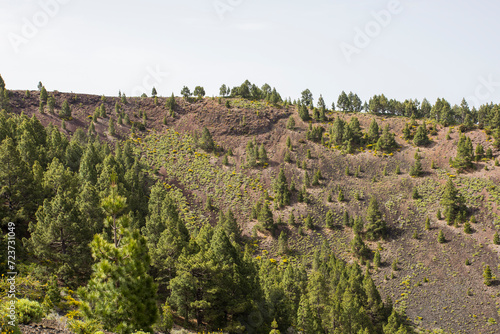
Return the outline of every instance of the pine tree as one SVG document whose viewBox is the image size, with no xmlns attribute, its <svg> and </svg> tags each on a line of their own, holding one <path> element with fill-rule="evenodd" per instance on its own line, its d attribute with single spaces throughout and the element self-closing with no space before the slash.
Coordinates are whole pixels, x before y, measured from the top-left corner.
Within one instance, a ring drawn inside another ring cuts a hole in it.
<svg viewBox="0 0 500 334">
<path fill-rule="evenodd" d="M 379 250 L 377 250 L 374 255 L 373 264 L 376 269 L 380 267 L 381 263 L 381 256 Z"/>
<path fill-rule="evenodd" d="M 290 197 L 291 196 L 290 191 L 288 187 L 288 184 L 285 173 L 283 168 L 281 168 L 277 178 L 274 185 L 275 199 L 274 199 L 278 206 L 278 207 L 282 207 L 290 204 Z"/>
<path fill-rule="evenodd" d="M 114 121 L 113 117 L 112 119 L 111 117 L 109 121 L 108 132 L 110 136 L 115 136 L 116 134 L 115 126 Z"/>
<path fill-rule="evenodd" d="M 309 213 L 304 220 L 304 226 L 309 229 L 313 229 L 314 227 L 314 226 L 311 215 Z"/>
<path fill-rule="evenodd" d="M 340 189 L 338 193 L 338 197 L 337 198 L 339 202 L 343 202 L 345 199 L 342 189 Z"/>
<path fill-rule="evenodd" d="M 290 163 L 291 161 L 291 155 L 289 150 L 288 149 L 285 153 L 284 160 L 284 162 Z"/>
<path fill-rule="evenodd" d="M 52 194 L 52 198 L 46 198 L 36 213 L 36 223 L 30 223 L 31 237 L 27 246 L 38 256 L 54 263 L 57 275 L 69 284 L 88 276 L 90 268 L 90 250 L 88 246 L 92 237 L 90 226 L 82 222 L 82 216 L 78 210 L 76 199 L 79 190 L 77 180 L 69 169 L 65 169 L 59 159 L 54 158 L 43 177 L 43 185 L 46 192 Z"/>
<path fill-rule="evenodd" d="M 366 236 L 372 240 L 376 239 L 380 237 L 384 237 L 386 232 L 386 222 L 382 219 L 382 215 L 379 210 L 378 203 L 375 197 L 373 195 L 370 200 L 369 206 L 367 210 L 366 219 L 368 223 L 366 227 Z"/>
<path fill-rule="evenodd" d="M 495 232 L 494 236 L 493 237 L 493 244 L 498 245 L 500 244 L 500 238 L 498 232 Z"/>
<path fill-rule="evenodd" d="M 261 165 L 268 163 L 267 151 L 266 150 L 264 144 L 261 144 L 258 151 L 258 158 Z"/>
<path fill-rule="evenodd" d="M 418 127 L 413 139 L 413 143 L 417 146 L 423 146 L 428 145 L 430 141 L 428 137 L 428 133 L 426 128 L 425 121 Z"/>
<path fill-rule="evenodd" d="M 247 142 L 246 149 L 246 160 L 247 164 L 249 167 L 253 167 L 256 166 L 257 162 L 257 157 L 256 148 L 254 142 L 251 140 Z"/>
<path fill-rule="evenodd" d="M 420 154 L 419 156 L 417 152 L 416 154 L 415 161 L 413 165 L 411 166 L 409 174 L 410 176 L 417 177 L 421 176 L 423 172 L 422 164 L 421 163 L 421 159 Z"/>
<path fill-rule="evenodd" d="M 47 103 L 48 95 L 47 91 L 44 86 L 43 86 L 40 92 L 40 102 Z"/>
<path fill-rule="evenodd" d="M 0 185 L 0 198 L 2 198 L 0 205 L 0 217 L 2 223 L 25 221 L 29 219 L 26 215 L 29 213 L 33 214 L 37 207 L 32 207 L 32 181 L 33 177 L 30 168 L 22 158 L 12 138 L 7 137 L 0 143 Z"/>
<path fill-rule="evenodd" d="M 310 187 L 311 184 L 309 175 L 306 169 L 304 177 L 304 186 L 306 187 Z"/>
<path fill-rule="evenodd" d="M 470 234 L 472 233 L 471 224 L 469 222 L 465 222 L 464 227 L 464 231 L 466 234 Z"/>
<path fill-rule="evenodd" d="M 271 210 L 267 201 L 265 201 L 260 210 L 257 218 L 262 227 L 268 230 L 272 229 L 274 224 L 273 215 Z"/>
<path fill-rule="evenodd" d="M 235 241 L 239 241 L 241 238 L 242 233 L 240 228 L 234 215 L 231 209 L 229 209 L 226 214 L 224 221 L 222 225 L 227 235 L 231 240 Z"/>
<path fill-rule="evenodd" d="M 451 178 L 449 178 L 445 186 L 444 192 L 441 200 L 441 204 L 445 207 L 445 210 L 447 214 L 447 219 L 452 222 L 459 212 L 464 210 L 464 200 L 461 195 L 459 197 L 458 191 L 455 186 Z"/>
<path fill-rule="evenodd" d="M 152 88 L 152 94 L 151 92 L 152 97 L 156 97 L 157 95 L 157 91 L 155 87 Z"/>
<path fill-rule="evenodd" d="M 378 140 L 376 145 L 376 149 L 382 151 L 390 151 L 396 147 L 398 147 L 394 138 L 394 134 L 390 133 L 389 130 L 389 125 L 386 125 L 382 131 L 382 135 Z"/>
<path fill-rule="evenodd" d="M 466 169 L 472 167 L 473 153 L 473 147 L 470 138 L 465 136 L 466 135 L 461 135 L 458 142 L 457 147 L 457 154 L 453 162 L 453 167 L 454 167 L 460 170 Z"/>
<path fill-rule="evenodd" d="M 480 161 L 484 156 L 484 149 L 482 145 L 480 144 L 479 143 L 476 147 L 475 154 L 475 159 L 476 161 Z"/>
<path fill-rule="evenodd" d="M 59 116 L 62 118 L 70 118 L 72 114 L 71 108 L 67 100 L 65 100 L 62 105 L 62 108 L 60 112 L 59 111 Z"/>
<path fill-rule="evenodd" d="M 425 230 L 430 230 L 430 219 L 428 216 L 425 221 Z"/>
<path fill-rule="evenodd" d="M 351 250 L 353 254 L 359 258 L 364 259 L 368 256 L 369 250 L 359 234 L 355 234 L 355 236 L 351 242 Z"/>
<path fill-rule="evenodd" d="M 284 231 L 282 231 L 279 236 L 278 240 L 278 244 L 279 252 L 282 254 L 286 254 L 288 251 L 288 242 L 287 237 Z"/>
<path fill-rule="evenodd" d="M 489 147 L 486 151 L 485 157 L 488 159 L 492 159 L 493 157 L 493 155 L 491 147 Z M 499 161 L 495 160 L 495 166 L 498 166 L 498 162 Z"/>
<path fill-rule="evenodd" d="M 325 220 L 325 224 L 327 228 L 332 229 L 334 228 L 334 216 L 332 211 L 331 209 L 326 213 Z"/>
<path fill-rule="evenodd" d="M 484 282 L 484 283 L 486 286 L 490 286 L 492 282 L 492 272 L 489 265 L 486 265 L 483 272 Z"/>
<path fill-rule="evenodd" d="M 304 121 L 308 121 L 310 119 L 309 110 L 308 112 L 308 108 L 305 104 L 301 104 L 301 102 L 298 106 L 298 113 L 300 118 Z"/>
<path fill-rule="evenodd" d="M 349 227 L 350 227 L 350 223 L 349 214 L 347 210 L 343 212 L 343 225 Z"/>
<path fill-rule="evenodd" d="M 443 243 L 447 240 L 445 238 L 442 230 L 440 230 L 438 234 L 437 242 L 438 241 L 439 243 Z"/>
<path fill-rule="evenodd" d="M 148 253 L 145 239 L 138 231 L 130 229 L 130 220 L 128 216 L 122 215 L 126 206 L 126 199 L 117 193 L 116 185 L 113 179 L 110 195 L 102 201 L 102 205 L 108 216 L 105 221 L 106 226 L 112 230 L 112 242 L 108 242 L 102 234 L 96 234 L 91 244 L 92 256 L 97 262 L 94 268 L 94 272 L 87 286 L 79 288 L 78 293 L 82 299 L 81 309 L 87 317 L 98 320 L 108 330 L 123 333 L 128 333 L 139 330 L 151 331 L 151 327 L 156 320 L 158 315 L 156 303 L 156 286 L 152 278 L 148 273 L 150 260 Z M 110 305 L 119 305 L 120 307 L 110 307 Z"/>
<path fill-rule="evenodd" d="M 49 113 L 53 114 L 55 109 L 55 105 L 56 103 L 55 98 L 51 95 L 48 99 L 47 106 L 48 104 Z"/>
<path fill-rule="evenodd" d="M 173 92 L 169 98 L 168 98 L 166 102 L 166 106 L 169 110 L 169 111 L 173 112 L 175 109 L 176 103 L 175 98 Z"/>
<path fill-rule="evenodd" d="M 403 135 L 403 139 L 407 141 L 411 139 L 411 132 L 410 125 L 409 123 L 405 123 L 405 126 L 402 131 Z"/>
<path fill-rule="evenodd" d="M 188 87 L 186 86 L 184 86 L 181 91 L 181 94 L 186 100 L 192 95 Z"/>
<path fill-rule="evenodd" d="M 348 126 L 349 126 L 351 134 L 352 134 L 352 143 L 356 145 L 361 145 L 362 141 L 363 134 L 360 125 L 359 121 L 357 117 L 352 117 L 350 121 Z"/>
<path fill-rule="evenodd" d="M 378 143 L 377 142 L 379 138 L 379 128 L 378 124 L 374 118 L 370 124 L 369 129 L 367 136 L 368 136 L 368 141 L 372 144 Z"/>
<path fill-rule="evenodd" d="M 418 194 L 418 190 L 416 187 L 413 189 L 412 198 L 415 199 L 419 199 L 420 197 L 419 192 Z"/>
<path fill-rule="evenodd" d="M 353 228 L 354 233 L 362 233 L 362 232 L 364 228 L 364 224 L 363 220 L 361 216 L 357 216 L 354 221 Z"/>
<path fill-rule="evenodd" d="M 295 119 L 291 115 L 288 119 L 286 126 L 286 128 L 290 130 L 294 130 L 295 128 Z"/>
<path fill-rule="evenodd" d="M 200 148 L 201 148 L 207 151 L 213 151 L 215 148 L 215 144 L 213 140 L 212 136 L 209 130 L 205 127 L 204 127 L 202 131 L 202 133 L 199 143 Z"/>
<path fill-rule="evenodd" d="M 315 174 L 313 178 L 312 185 L 314 186 L 318 186 L 319 184 L 320 179 L 322 178 L 321 172 L 318 168 L 318 170 Z"/>
<path fill-rule="evenodd" d="M 193 92 L 193 95 L 197 96 L 200 99 L 204 97 L 205 96 L 205 92 L 204 88 L 200 86 L 196 86 Z"/>
</svg>

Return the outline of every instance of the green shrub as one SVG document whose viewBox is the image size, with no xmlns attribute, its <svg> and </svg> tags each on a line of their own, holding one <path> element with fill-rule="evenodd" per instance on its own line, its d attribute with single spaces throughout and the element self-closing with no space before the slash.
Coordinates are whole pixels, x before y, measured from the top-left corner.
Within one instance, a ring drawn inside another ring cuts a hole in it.
<svg viewBox="0 0 500 334">
<path fill-rule="evenodd" d="M 43 308 L 41 304 L 37 302 L 26 299 L 19 299 L 16 304 L 16 310 L 18 318 L 18 323 L 25 324 L 32 322 L 37 322 L 41 320 L 44 316 Z"/>
<path fill-rule="evenodd" d="M 97 321 L 93 320 L 85 321 L 74 319 L 70 319 L 67 323 L 69 328 L 73 333 L 78 334 L 97 334 L 102 328 L 102 327 Z"/>
<path fill-rule="evenodd" d="M 170 305 L 166 302 L 162 307 L 162 309 L 159 327 L 160 330 L 165 332 L 168 333 L 170 332 L 173 326 L 174 322 L 174 320 L 172 312 Z"/>
<path fill-rule="evenodd" d="M 2 333 L 18 334 L 22 334 L 18 326 L 12 327 L 9 325 L 9 321 L 12 321 L 12 319 L 8 317 L 9 311 L 10 300 L 6 300 L 0 304 L 0 328 L 2 329 Z"/>
</svg>

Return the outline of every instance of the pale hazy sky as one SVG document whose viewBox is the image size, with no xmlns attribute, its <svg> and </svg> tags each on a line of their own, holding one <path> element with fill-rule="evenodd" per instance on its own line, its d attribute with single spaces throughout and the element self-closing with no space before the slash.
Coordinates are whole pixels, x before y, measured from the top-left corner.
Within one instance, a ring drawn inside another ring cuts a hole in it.
<svg viewBox="0 0 500 334">
<path fill-rule="evenodd" d="M 208 96 L 217 95 L 222 82 L 230 86 L 240 85 L 246 78 L 260 86 L 265 83 L 275 86 L 283 97 L 297 98 L 302 90 L 309 87 L 316 100 L 321 93 L 329 106 L 342 90 L 356 92 L 363 101 L 380 92 L 392 99 L 427 98 L 433 103 L 437 97 L 444 97 L 454 104 L 466 96 L 472 104 L 500 101 L 500 46 L 498 34 L 500 30 L 500 0 L 385 0 L 381 1 L 325 0 L 196 0 L 172 1 L 146 0 L 142 1 L 48 0 L 0 0 L 0 72 L 10 89 L 34 89 L 41 80 L 48 90 L 114 95 L 120 90 L 128 95 L 150 94 L 153 84 L 161 95 L 179 94 L 182 87 L 204 86 Z"/>
</svg>

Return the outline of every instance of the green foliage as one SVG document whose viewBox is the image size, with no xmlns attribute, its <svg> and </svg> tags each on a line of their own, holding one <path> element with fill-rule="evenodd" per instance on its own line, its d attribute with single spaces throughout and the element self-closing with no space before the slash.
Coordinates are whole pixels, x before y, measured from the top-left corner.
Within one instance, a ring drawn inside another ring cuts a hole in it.
<svg viewBox="0 0 500 334">
<path fill-rule="evenodd" d="M 278 241 L 278 246 L 280 254 L 286 254 L 288 251 L 288 242 L 287 237 L 284 231 L 282 231 L 279 236 Z"/>
<path fill-rule="evenodd" d="M 16 303 L 17 322 L 21 324 L 27 324 L 33 322 L 38 322 L 44 317 L 43 306 L 36 301 L 26 299 L 18 299 Z"/>
<path fill-rule="evenodd" d="M 115 123 L 113 118 L 110 118 L 108 128 L 108 132 L 110 136 L 115 136 L 116 134 Z"/>
<path fill-rule="evenodd" d="M 337 198 L 339 202 L 343 202 L 345 199 L 342 189 L 340 189 L 338 193 L 338 194 Z"/>
<path fill-rule="evenodd" d="M 193 95 L 198 97 L 200 99 L 204 97 L 205 96 L 205 92 L 204 88 L 200 86 L 196 86 L 193 92 Z"/>
<path fill-rule="evenodd" d="M 48 95 L 47 91 L 44 86 L 43 86 L 40 92 L 40 102 L 47 103 Z"/>
<path fill-rule="evenodd" d="M 283 168 L 281 168 L 277 178 L 275 181 L 274 186 L 275 197 L 274 198 L 275 203 L 277 203 L 278 207 L 282 207 L 290 204 L 290 199 L 291 193 L 289 188 L 287 179 Z"/>
<path fill-rule="evenodd" d="M 471 224 L 469 222 L 465 222 L 464 227 L 464 231 L 466 234 L 470 234 L 472 233 Z"/>
<path fill-rule="evenodd" d="M 490 286 L 492 283 L 492 272 L 489 265 L 486 265 L 484 268 L 483 273 L 484 283 L 486 286 Z"/>
<path fill-rule="evenodd" d="M 374 240 L 380 237 L 384 237 L 386 233 L 386 222 L 382 219 L 382 215 L 379 210 L 378 203 L 375 197 L 373 195 L 370 200 L 369 206 L 366 213 L 366 219 L 368 223 L 366 227 L 366 235 L 368 239 Z"/>
<path fill-rule="evenodd" d="M 313 178 L 312 185 L 314 186 L 318 186 L 321 179 L 322 178 L 321 171 L 318 169 Z"/>
<path fill-rule="evenodd" d="M 188 99 L 192 94 L 187 86 L 184 86 L 181 91 L 181 95 L 185 98 L 183 99 Z"/>
<path fill-rule="evenodd" d="M 303 121 L 307 121 L 310 119 L 309 112 L 307 106 L 303 104 L 299 104 L 298 107 L 298 112 L 299 116 Z"/>
<path fill-rule="evenodd" d="M 389 127 L 390 126 L 386 125 L 383 130 L 381 135 L 376 144 L 376 149 L 380 151 L 391 151 L 397 147 L 397 145 L 395 139 L 394 140 L 395 135 L 389 131 Z"/>
<path fill-rule="evenodd" d="M 416 154 L 415 157 L 415 161 L 413 165 L 411 166 L 410 170 L 409 175 L 413 177 L 418 177 L 422 175 L 423 174 L 423 170 L 421 162 L 421 158 L 420 155 Z"/>
<path fill-rule="evenodd" d="M 295 120 L 293 116 L 289 116 L 286 126 L 286 128 L 290 130 L 294 130 L 296 125 L 295 122 Z"/>
<path fill-rule="evenodd" d="M 430 141 L 428 137 L 428 133 L 426 127 L 425 122 L 424 122 L 418 127 L 413 139 L 413 143 L 417 146 L 424 146 L 429 145 Z"/>
<path fill-rule="evenodd" d="M 428 217 L 426 217 L 425 224 L 425 230 L 430 230 L 430 218 Z"/>
<path fill-rule="evenodd" d="M 379 128 L 378 124 L 374 118 L 370 124 L 369 129 L 367 136 L 369 143 L 374 144 L 376 144 L 379 138 Z"/>
<path fill-rule="evenodd" d="M 304 226 L 308 229 L 313 229 L 314 227 L 314 226 L 311 215 L 309 213 L 304 220 Z"/>
<path fill-rule="evenodd" d="M 87 286 L 77 289 L 83 301 L 81 305 L 82 310 L 87 318 L 96 320 L 103 324 L 104 328 L 121 333 L 129 333 L 134 330 L 143 329 L 150 331 L 152 324 L 157 320 L 156 293 L 156 287 L 151 276 L 148 275 L 150 260 L 145 239 L 138 231 L 130 227 L 130 218 L 125 215 L 120 215 L 125 209 L 127 199 L 117 194 L 116 185 L 112 184 L 110 195 L 102 201 L 102 207 L 108 215 L 104 224 L 111 230 L 112 242 L 108 242 L 102 234 L 96 234 L 91 244 L 92 256 L 96 261 L 93 274 Z M 115 305 L 121 305 L 117 309 Z"/>
<path fill-rule="evenodd" d="M 445 207 L 446 217 L 448 222 L 452 221 L 457 217 L 461 218 L 462 221 L 462 215 L 464 218 L 466 208 L 464 204 L 465 202 L 464 198 L 459 194 L 451 178 L 449 178 L 444 188 L 444 192 L 441 200 L 441 204 Z"/>
<path fill-rule="evenodd" d="M 175 109 L 176 105 L 176 101 L 173 92 L 170 97 L 169 97 L 166 102 L 166 106 L 172 113 Z"/>
<path fill-rule="evenodd" d="M 334 228 L 334 224 L 335 224 L 333 212 L 331 209 L 326 213 L 325 220 L 325 224 L 327 228 L 332 229 Z"/>
<path fill-rule="evenodd" d="M 472 167 L 472 162 L 474 154 L 473 149 L 472 143 L 470 138 L 464 135 L 460 135 L 460 137 L 457 146 L 457 154 L 453 162 L 453 167 L 457 168 L 458 170 L 462 170 L 467 169 Z"/>
<path fill-rule="evenodd" d="M 355 235 L 351 242 L 351 250 L 353 254 L 359 258 L 363 259 L 367 258 L 369 253 L 369 249 L 363 241 L 360 235 L 359 234 L 355 234 Z"/>
<path fill-rule="evenodd" d="M 480 144 L 479 143 L 476 147 L 475 152 L 475 161 L 479 161 L 484 158 L 484 149 L 482 145 Z"/>
<path fill-rule="evenodd" d="M 264 144 L 261 144 L 260 148 L 259 146 L 258 155 L 259 163 L 262 165 L 267 164 L 269 161 L 267 156 L 267 152 L 265 148 Z"/>
<path fill-rule="evenodd" d="M 261 207 L 257 218 L 262 227 L 268 230 L 272 229 L 274 226 L 273 214 L 267 201 L 265 201 Z"/>
<path fill-rule="evenodd" d="M 284 162 L 290 163 L 291 161 L 291 154 L 289 150 L 288 149 L 285 153 L 284 160 Z"/>
<path fill-rule="evenodd" d="M 199 140 L 199 146 L 206 151 L 213 151 L 215 148 L 215 144 L 211 134 L 209 130 L 205 127 L 204 127 L 202 131 L 202 134 L 200 139 Z"/>
<path fill-rule="evenodd" d="M 377 250 L 374 255 L 373 262 L 373 264 L 376 269 L 380 267 L 381 263 L 381 257 L 380 252 L 381 251 Z"/>
<path fill-rule="evenodd" d="M 411 139 L 412 137 L 411 132 L 410 125 L 409 123 L 405 123 L 405 126 L 402 131 L 403 133 L 403 139 L 407 141 Z"/>
<path fill-rule="evenodd" d="M 172 310 L 168 302 L 166 302 L 162 305 L 161 310 L 161 314 L 160 318 L 159 329 L 167 333 L 169 333 L 171 330 L 174 324 L 174 319 L 173 315 Z"/>
<path fill-rule="evenodd" d="M 65 100 L 62 105 L 62 108 L 60 112 L 59 113 L 59 117 L 64 118 L 70 118 L 72 114 L 71 108 L 67 100 Z"/>
<path fill-rule="evenodd" d="M 444 234 L 442 230 L 440 230 L 438 234 L 437 242 L 438 241 L 440 243 L 444 243 L 446 240 Z"/>
<path fill-rule="evenodd" d="M 493 237 L 493 244 L 498 245 L 500 244 L 500 238 L 498 232 L 496 231 Z"/>
<path fill-rule="evenodd" d="M 68 328 L 73 332 L 71 333 L 80 334 L 98 334 L 100 330 L 102 328 L 101 324 L 94 320 L 89 320 L 85 321 L 74 319 L 68 319 L 67 324 Z M 103 333 L 102 331 L 99 333 Z"/>
</svg>

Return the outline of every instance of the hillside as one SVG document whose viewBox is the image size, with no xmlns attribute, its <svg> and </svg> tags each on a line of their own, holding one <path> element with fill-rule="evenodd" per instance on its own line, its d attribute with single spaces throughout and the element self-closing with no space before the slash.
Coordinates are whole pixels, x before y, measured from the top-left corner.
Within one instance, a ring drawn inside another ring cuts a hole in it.
<svg viewBox="0 0 500 334">
<path fill-rule="evenodd" d="M 289 262 L 305 264 L 308 270 L 315 266 L 324 241 L 334 255 L 348 263 L 360 262 L 362 272 L 370 272 L 383 300 L 390 298 L 395 308 L 406 314 L 408 322 L 415 328 L 426 330 L 442 329 L 453 333 L 498 333 L 500 293 L 498 286 L 500 245 L 494 244 L 493 239 L 500 223 L 500 167 L 494 165 L 499 153 L 486 129 L 475 128 L 465 133 L 475 149 L 480 143 L 485 151 L 490 147 L 494 157 L 481 159 L 459 174 L 449 163 L 449 158 L 455 159 L 460 135 L 458 126 L 446 126 L 417 118 L 412 133 L 425 121 L 431 128 L 429 145 L 417 146 L 403 139 L 405 125 L 413 120 L 403 116 L 327 111 L 327 121 L 304 121 L 299 117 L 297 105 L 233 98 L 177 98 L 172 114 L 166 106 L 168 98 L 134 97 L 125 98 L 54 92 L 55 112 L 39 111 L 39 92 L 9 91 L 10 114 L 37 118 L 45 128 L 52 124 L 69 138 L 80 128 L 87 134 L 95 111 L 105 109 L 106 117 L 96 117 L 93 124 L 98 137 L 112 149 L 129 142 L 152 180 L 160 179 L 173 192 L 189 232 L 208 223 L 218 225 L 220 212 L 232 211 L 242 231 L 241 244 L 251 248 L 253 257 L 273 259 L 277 266 L 285 266 Z M 354 147 L 351 153 L 330 143 L 337 118 L 349 123 L 353 117 L 358 118 L 362 132 L 367 134 L 374 119 L 381 132 L 386 126 L 394 134 L 397 147 L 382 151 L 367 143 Z M 446 184 L 450 179 L 464 200 L 465 217 L 447 223 L 445 219 L 437 219 L 438 210 L 445 216 L 442 200 Z M 367 233 L 369 206 L 376 199 L 382 219 L 388 224 L 385 233 L 371 239 Z M 275 183 L 282 168 L 288 184 L 296 184 L 289 203 L 280 207 L 272 201 L 278 196 Z M 264 199 L 269 200 L 274 224 L 267 229 L 256 217 L 254 206 Z M 265 148 L 268 160 L 257 158 L 256 166 L 248 166 L 250 140 Z M 204 128 L 208 129 L 217 145 L 212 152 L 198 147 Z M 352 251 L 351 242 L 359 233 L 369 250 L 368 254 L 357 256 Z M 326 130 L 319 141 L 308 140 L 308 132 L 312 126 L 323 126 Z M 417 154 L 421 156 L 423 173 L 417 177 L 409 176 Z M 483 283 L 484 266 L 489 264 L 494 276 L 489 287 Z M 64 121 L 57 115 L 67 100 L 71 109 L 71 116 Z M 374 254 L 378 250 L 382 261 L 378 268 L 374 267 Z M 286 236 L 288 249 L 284 251 L 279 241 L 282 234 Z M 311 184 L 305 185 L 308 194 L 302 193 L 306 172 Z M 111 119 L 115 125 L 115 135 L 108 133 Z M 296 123 L 292 130 L 287 124 L 291 116 Z M 444 233 L 445 243 L 438 242 L 439 231 Z M 321 175 L 316 185 L 312 184 L 318 170 Z M 424 226 L 427 216 L 430 220 L 430 230 Z M 364 225 L 355 227 L 359 218 L 363 219 Z M 296 224 L 287 223 L 292 213 Z M 463 228 L 470 224 L 470 234 Z M 183 318 L 178 312 L 176 322 Z M 288 153 L 291 161 L 284 162 Z M 334 219 L 327 223 L 328 214 Z M 340 190 L 344 198 L 339 200 Z"/>
</svg>

